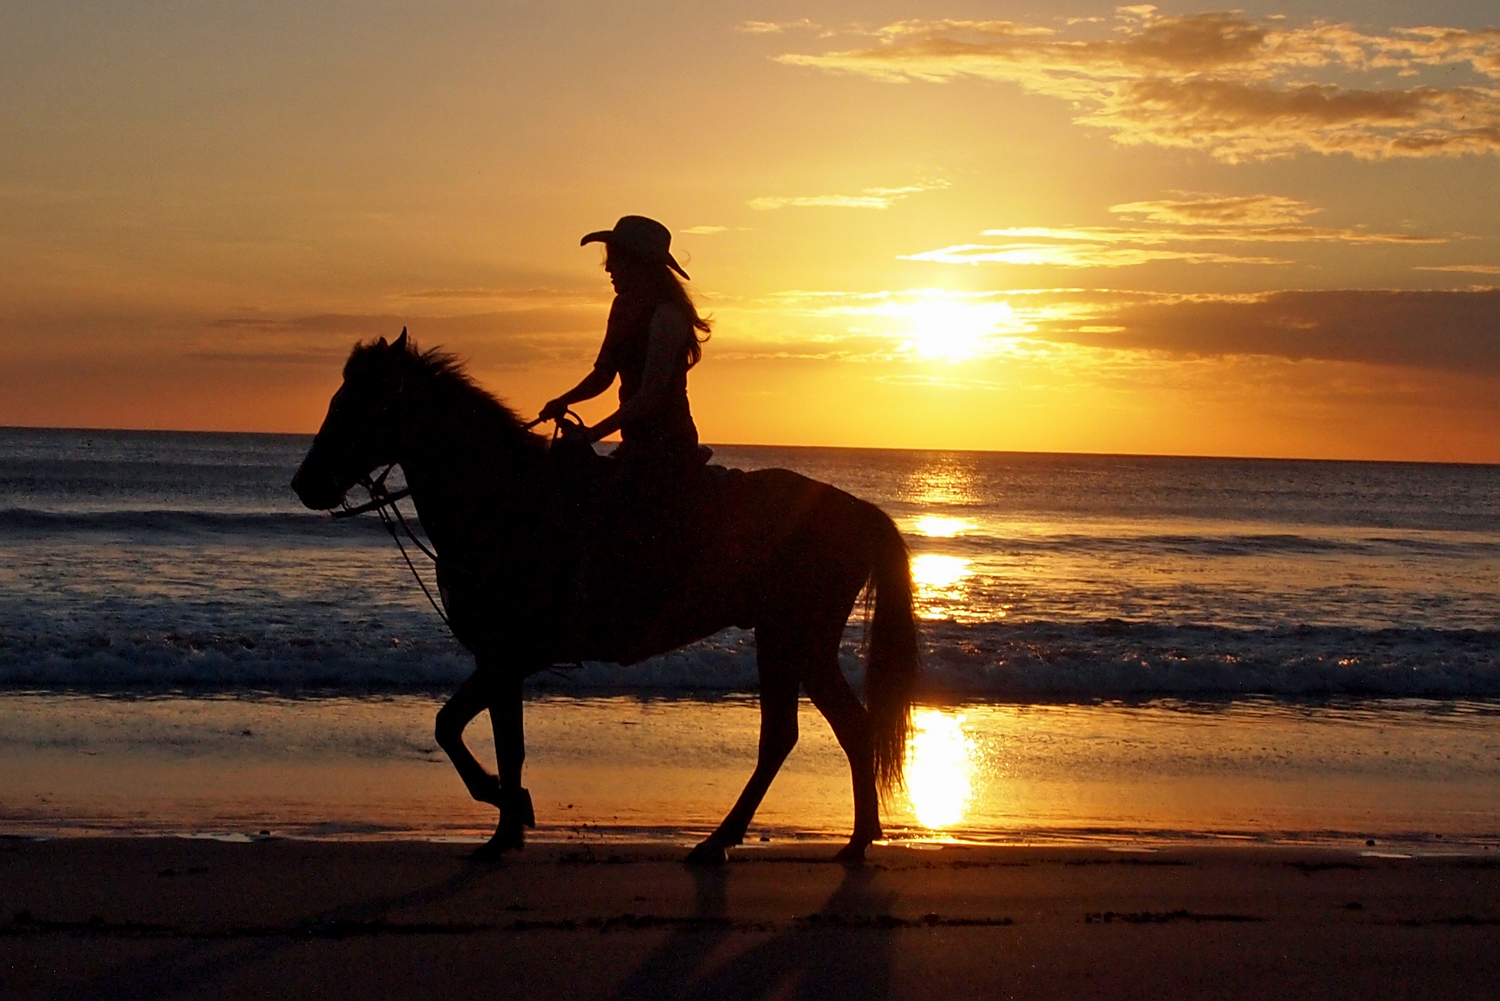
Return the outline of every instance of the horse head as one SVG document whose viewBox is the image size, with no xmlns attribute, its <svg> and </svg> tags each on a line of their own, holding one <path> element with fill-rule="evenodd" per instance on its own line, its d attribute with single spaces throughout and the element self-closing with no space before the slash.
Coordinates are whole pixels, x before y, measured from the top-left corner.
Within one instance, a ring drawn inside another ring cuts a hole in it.
<svg viewBox="0 0 1500 1001">
<path fill-rule="evenodd" d="M 333 396 L 324 421 L 310 449 L 290 484 L 306 507 L 327 511 L 341 503 L 347 490 L 378 467 L 395 462 L 402 431 L 401 422 L 402 402 L 408 373 L 418 359 L 404 329 L 398 339 L 389 345 L 383 337 L 373 343 L 357 345 L 345 366 L 343 384 Z"/>
</svg>

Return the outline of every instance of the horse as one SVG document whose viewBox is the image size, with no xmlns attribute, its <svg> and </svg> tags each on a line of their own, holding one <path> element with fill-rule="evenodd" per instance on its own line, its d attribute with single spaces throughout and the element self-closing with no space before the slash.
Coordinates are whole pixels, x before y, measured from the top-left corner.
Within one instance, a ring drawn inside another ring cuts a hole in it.
<svg viewBox="0 0 1500 1001">
<path fill-rule="evenodd" d="M 420 350 L 403 329 L 400 338 L 355 344 L 325 419 L 290 486 L 309 509 L 332 510 L 377 470 L 398 463 L 437 561 L 438 588 L 454 635 L 475 657 L 475 669 L 437 713 L 435 735 L 473 799 L 499 808 L 497 830 L 480 853 L 498 855 L 524 846 L 524 828 L 536 826 L 530 796 L 520 780 L 525 755 L 522 686 L 528 676 L 570 661 L 633 663 L 733 627 L 754 630 L 762 723 L 756 765 L 743 791 L 720 825 L 690 852 L 689 861 L 717 863 L 739 844 L 772 780 L 797 741 L 799 688 L 826 718 L 848 759 L 853 786 L 854 830 L 835 858 L 857 863 L 882 836 L 880 801 L 903 786 L 903 765 L 920 665 L 908 549 L 891 519 L 874 504 L 783 468 L 743 472 L 701 467 L 684 503 L 659 505 L 638 537 L 673 553 L 668 573 L 640 575 L 635 560 L 612 559 L 581 504 L 578 468 L 559 461 L 546 436 L 531 431 L 514 412 L 474 382 L 456 358 L 440 349 Z M 866 598 L 864 701 L 856 696 L 837 663 L 842 636 L 860 595 Z M 490 773 L 464 744 L 463 731 L 485 709 L 494 731 L 498 773 Z M 588 451 L 590 464 L 616 462 Z"/>
</svg>

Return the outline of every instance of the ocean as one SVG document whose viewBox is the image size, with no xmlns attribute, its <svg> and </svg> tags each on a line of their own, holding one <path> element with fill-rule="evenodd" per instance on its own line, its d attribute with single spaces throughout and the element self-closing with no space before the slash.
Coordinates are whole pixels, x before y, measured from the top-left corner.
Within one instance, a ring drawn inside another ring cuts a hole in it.
<svg viewBox="0 0 1500 1001">
<path fill-rule="evenodd" d="M 903 836 L 1030 840 L 1092 838 L 1436 839 L 1481 846 L 1500 839 L 1500 466 L 737 446 L 716 446 L 715 461 L 738 468 L 789 467 L 877 503 L 895 519 L 913 551 L 925 673 L 912 768 L 925 778 L 886 810 Z M 339 521 L 301 508 L 288 486 L 309 436 L 0 428 L 0 830 L 28 833 L 286 833 L 304 836 L 478 836 L 485 822 L 431 743 L 431 711 L 471 669 L 374 516 Z M 528 780 L 552 836 L 687 836 L 726 811 L 754 759 L 754 636 L 733 630 L 632 668 L 592 663 L 545 673 L 528 685 Z M 831 835 L 848 824 L 847 771 L 826 727 L 806 708 L 801 743 L 760 816 L 766 836 Z M 843 665 L 859 681 L 859 616 L 847 635 Z M 919 797 L 941 787 L 947 799 L 924 812 Z"/>
</svg>

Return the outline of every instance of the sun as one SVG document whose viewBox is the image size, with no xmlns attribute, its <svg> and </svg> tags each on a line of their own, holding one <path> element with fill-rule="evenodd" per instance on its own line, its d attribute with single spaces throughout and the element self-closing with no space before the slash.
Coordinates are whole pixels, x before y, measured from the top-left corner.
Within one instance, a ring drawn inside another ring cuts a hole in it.
<svg viewBox="0 0 1500 1001">
<path fill-rule="evenodd" d="M 914 303 L 910 308 L 912 347 L 917 355 L 925 359 L 952 362 L 966 361 L 987 353 L 991 347 L 992 336 L 998 326 L 1013 324 L 1015 315 L 1008 303 L 970 303 L 951 297 L 932 296 Z"/>
</svg>

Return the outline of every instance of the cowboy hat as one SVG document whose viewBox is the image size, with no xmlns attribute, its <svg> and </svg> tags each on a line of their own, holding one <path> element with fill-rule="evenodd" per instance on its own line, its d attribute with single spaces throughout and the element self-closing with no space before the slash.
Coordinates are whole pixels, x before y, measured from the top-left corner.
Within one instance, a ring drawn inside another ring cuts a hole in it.
<svg viewBox="0 0 1500 1001">
<path fill-rule="evenodd" d="M 686 280 L 691 280 L 669 251 L 671 232 L 662 224 L 645 216 L 627 215 L 619 219 L 612 230 L 595 231 L 586 235 L 580 241 L 580 246 L 595 242 L 602 242 L 657 263 L 666 265 Z"/>
</svg>

